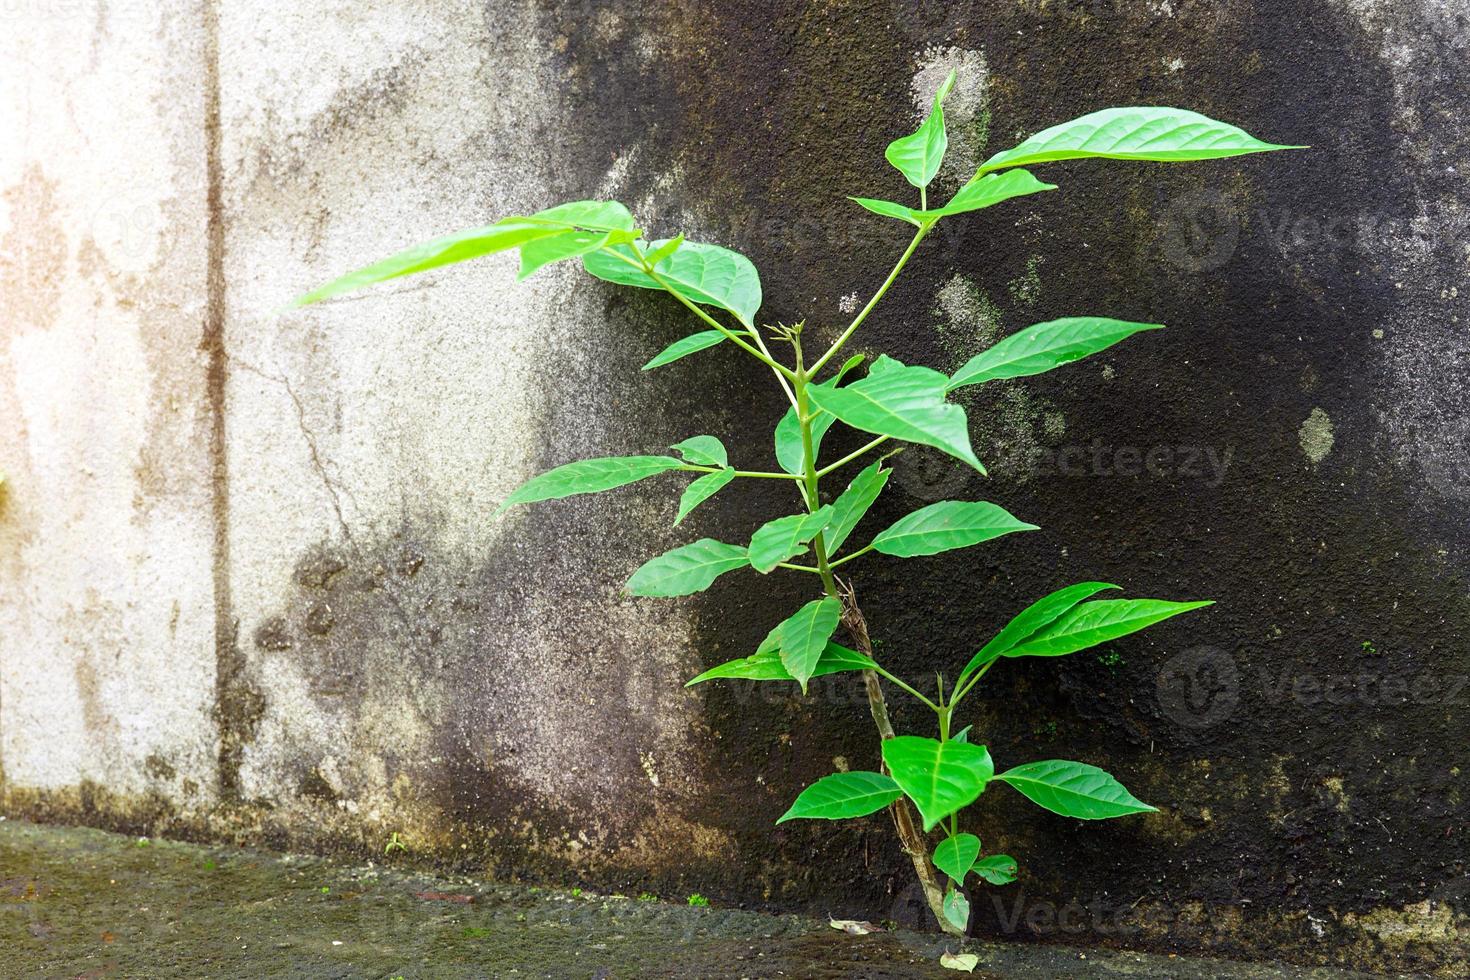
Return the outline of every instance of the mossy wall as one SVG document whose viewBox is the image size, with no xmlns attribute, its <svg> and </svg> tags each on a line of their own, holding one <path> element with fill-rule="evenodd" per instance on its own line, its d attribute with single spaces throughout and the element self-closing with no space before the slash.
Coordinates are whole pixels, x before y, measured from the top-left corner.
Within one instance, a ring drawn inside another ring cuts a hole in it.
<svg viewBox="0 0 1470 980">
<path fill-rule="evenodd" d="M 987 847 L 1019 858 L 1023 884 L 974 897 L 978 932 L 1458 971 L 1465 957 L 1466 546 L 1466 108 L 1470 13 L 1459 0 L 710 3 L 181 3 L 30 21 L 6 67 L 5 121 L 26 136 L 0 155 L 0 291 L 7 313 L 2 396 L 16 425 L 0 444 L 8 485 L 1 512 L 0 789 L 8 813 L 375 856 L 399 832 L 413 861 L 634 891 L 700 891 L 724 902 L 919 921 L 911 876 L 885 822 L 771 826 L 796 791 L 837 764 L 872 765 L 876 746 L 856 682 L 831 679 L 805 700 L 783 689 L 680 685 L 702 667 L 746 652 L 803 597 L 802 582 L 732 576 L 689 601 L 628 600 L 618 586 L 647 555 L 701 535 L 737 540 L 794 504 L 778 486 L 720 495 L 675 532 L 672 483 L 544 505 L 490 525 L 493 505 L 531 472 L 580 456 L 651 451 L 699 431 L 721 435 L 738 461 L 766 466 L 781 398 L 754 363 L 719 348 L 644 377 L 637 365 L 692 326 L 676 304 L 555 268 L 516 286 L 513 260 L 490 260 L 300 314 L 274 313 L 293 294 L 357 263 L 444 231 L 576 197 L 619 197 L 658 235 L 680 233 L 743 250 L 762 270 L 765 317 L 826 338 L 889 269 L 906 235 L 844 199 L 907 192 L 881 155 L 956 67 L 945 193 L 983 156 L 1043 126 L 1110 104 L 1181 104 L 1312 151 L 1181 166 L 1075 162 L 1046 169 L 1062 190 L 944 222 L 859 337 L 859 346 L 949 371 L 997 338 L 1035 321 L 1088 311 L 1170 325 L 1070 368 L 965 394 L 987 480 L 922 451 L 902 454 L 873 526 L 940 498 L 991 499 L 1044 530 L 953 555 L 865 565 L 855 580 L 886 663 L 912 677 L 956 667 L 1014 610 L 1061 583 L 1102 578 L 1139 595 L 1217 599 L 1217 606 L 1092 653 L 995 670 L 969 718 L 1003 764 L 1059 756 L 1106 765 L 1160 813 L 1096 826 L 1053 818 L 998 788 L 974 814 Z M 919 731 L 928 720 L 895 697 L 896 720 Z"/>
</svg>

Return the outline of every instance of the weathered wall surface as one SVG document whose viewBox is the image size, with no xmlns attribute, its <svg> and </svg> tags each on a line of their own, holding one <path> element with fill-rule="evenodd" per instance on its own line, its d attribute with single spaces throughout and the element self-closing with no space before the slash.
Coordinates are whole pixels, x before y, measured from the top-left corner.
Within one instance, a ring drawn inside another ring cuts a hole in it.
<svg viewBox="0 0 1470 980">
<path fill-rule="evenodd" d="M 744 579 L 674 603 L 621 599 L 617 587 L 645 556 L 704 533 L 735 540 L 792 505 L 776 488 L 718 497 L 679 532 L 670 530 L 676 492 L 656 484 L 486 519 L 509 488 L 539 469 L 580 456 L 652 450 L 698 431 L 721 434 L 739 460 L 765 461 L 779 401 L 758 371 L 721 349 L 641 378 L 636 366 L 689 327 L 677 306 L 553 268 L 517 286 L 512 259 L 492 259 L 297 314 L 273 312 L 293 294 L 359 262 L 443 231 L 580 196 L 620 197 L 654 230 L 725 243 L 752 255 L 767 287 L 764 316 L 826 330 L 887 271 L 902 232 L 842 199 L 903 193 L 881 150 L 911 123 L 949 67 L 959 67 L 946 190 L 985 154 L 1032 130 L 1107 104 L 1184 104 L 1312 152 L 1187 166 L 1067 164 L 1046 172 L 1064 190 L 941 225 L 863 341 L 944 370 L 1026 323 L 1082 311 L 1165 321 L 1172 328 L 1032 382 L 989 385 L 968 404 L 988 482 L 922 453 L 904 454 L 874 524 L 943 497 L 991 498 L 1045 530 L 955 556 L 865 568 L 857 583 L 887 658 L 911 675 L 958 663 L 1018 606 L 1063 582 L 1100 577 L 1140 595 L 1218 598 L 1211 611 L 1093 654 L 999 671 L 973 719 L 1001 762 L 1064 756 L 1106 764 L 1161 813 L 1093 827 L 1052 819 L 996 792 L 977 830 L 1023 863 L 1025 888 L 976 899 L 979 931 L 1463 970 L 1466 950 L 1466 499 L 1467 61 L 1470 7 L 1457 0 L 727 3 L 231 3 L 14 3 L 0 46 L 0 399 L 11 422 L 0 436 L 0 792 L 6 812 L 375 855 L 398 832 L 413 861 L 884 918 L 914 915 L 908 874 L 883 822 L 773 829 L 770 819 L 838 756 L 865 766 L 875 750 L 856 686 L 831 682 L 811 698 L 731 687 L 683 691 L 684 677 L 749 649 L 800 595 L 797 583 Z"/>
</svg>

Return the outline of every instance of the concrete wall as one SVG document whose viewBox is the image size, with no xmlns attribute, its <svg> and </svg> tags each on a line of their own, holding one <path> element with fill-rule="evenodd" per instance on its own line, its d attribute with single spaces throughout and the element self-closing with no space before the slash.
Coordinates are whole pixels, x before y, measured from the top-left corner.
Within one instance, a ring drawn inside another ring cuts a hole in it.
<svg viewBox="0 0 1470 980">
<path fill-rule="evenodd" d="M 576 197 L 622 198 L 650 228 L 740 247 L 762 268 L 768 320 L 804 317 L 822 334 L 892 263 L 902 232 L 842 199 L 903 193 L 881 155 L 955 66 L 949 188 L 983 155 L 1040 126 L 1108 104 L 1185 104 L 1313 152 L 1180 167 L 1074 164 L 1047 171 L 1064 191 L 944 224 L 871 324 L 865 344 L 944 369 L 1024 324 L 1079 311 L 1166 321 L 1172 328 L 1035 382 L 990 385 L 967 402 L 988 482 L 923 452 L 905 454 L 873 523 L 947 496 L 993 499 L 1045 530 L 947 558 L 870 566 L 857 581 L 886 657 L 910 675 L 958 662 L 1020 604 L 1063 582 L 1102 577 L 1141 595 L 1218 598 L 1217 608 L 1094 654 L 1011 669 L 972 719 L 1005 762 L 1064 756 L 1106 764 L 1162 813 L 1095 827 L 1054 820 L 998 793 L 976 829 L 1022 861 L 1026 888 L 976 897 L 978 931 L 1398 966 L 1463 962 L 1466 711 L 1466 310 L 1470 9 L 1462 0 L 1120 1 L 800 4 L 133 2 L 0 2 L 0 401 L 10 423 L 0 434 L 0 801 L 6 814 L 378 856 L 393 832 L 410 847 L 395 859 L 586 884 L 918 921 L 910 877 L 883 821 L 774 829 L 770 819 L 837 757 L 868 766 L 875 751 L 858 690 L 844 679 L 804 701 L 782 691 L 680 687 L 700 667 L 746 652 L 801 596 L 798 583 L 743 579 L 680 602 L 622 599 L 617 587 L 647 555 L 705 533 L 735 540 L 792 505 L 775 486 L 718 498 L 676 533 L 668 484 L 542 506 L 490 525 L 492 507 L 528 474 L 578 456 L 649 451 L 696 432 L 720 433 L 739 460 L 765 461 L 780 399 L 736 353 L 716 350 L 644 378 L 636 366 L 690 326 L 676 305 L 555 268 L 516 285 L 513 258 L 495 258 L 289 316 L 273 312 L 294 294 L 364 260 L 441 232 Z"/>
</svg>

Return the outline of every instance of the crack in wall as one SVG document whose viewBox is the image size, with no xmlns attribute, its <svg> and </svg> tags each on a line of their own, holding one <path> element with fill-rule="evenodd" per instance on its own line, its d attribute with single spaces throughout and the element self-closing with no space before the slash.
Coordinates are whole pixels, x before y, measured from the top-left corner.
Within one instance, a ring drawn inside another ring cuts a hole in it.
<svg viewBox="0 0 1470 980">
<path fill-rule="evenodd" d="M 274 375 L 237 357 L 227 356 L 230 360 L 239 365 L 242 369 L 281 386 L 293 404 L 299 428 L 307 446 L 309 458 L 329 497 L 340 529 L 345 540 L 357 550 L 351 529 L 345 517 L 342 501 L 344 495 L 349 498 L 355 511 L 359 509 L 351 493 L 346 487 L 335 482 L 328 472 L 321 454 L 317 440 L 308 423 L 304 404 L 288 379 L 283 375 Z"/>
</svg>

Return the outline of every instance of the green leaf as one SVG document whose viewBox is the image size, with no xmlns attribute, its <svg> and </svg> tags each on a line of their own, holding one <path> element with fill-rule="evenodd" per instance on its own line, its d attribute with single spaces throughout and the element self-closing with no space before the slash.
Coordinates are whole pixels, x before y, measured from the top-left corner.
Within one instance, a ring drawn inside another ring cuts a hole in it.
<svg viewBox="0 0 1470 980">
<path fill-rule="evenodd" d="M 945 839 L 935 849 L 933 855 L 933 864 L 956 882 L 962 885 L 966 874 L 979 856 L 981 849 L 981 841 L 975 834 L 962 833 Z"/>
<path fill-rule="evenodd" d="M 668 470 L 680 468 L 686 464 L 676 458 L 665 456 L 632 456 L 587 459 L 563 465 L 535 477 L 510 494 L 495 513 L 495 518 L 513 505 L 604 491 L 635 482 Z"/>
<path fill-rule="evenodd" d="M 931 111 L 925 120 L 913 134 L 894 141 L 886 148 L 885 157 L 914 187 L 925 188 L 937 173 L 947 148 L 947 141 L 942 106 L 942 101 L 952 89 L 956 79 L 956 73 L 952 71 L 936 93 Z"/>
<path fill-rule="evenodd" d="M 829 558 L 835 555 L 884 488 L 891 472 L 883 468 L 881 459 L 861 471 L 832 505 L 832 517 L 824 533 L 824 540 Z"/>
<path fill-rule="evenodd" d="M 1064 318 L 1034 325 L 1011 335 L 970 360 L 957 371 L 948 384 L 948 390 L 992 380 L 1035 375 L 1105 349 L 1138 332 L 1163 328 L 1162 324 L 1136 323 L 1100 317 L 1085 316 Z"/>
<path fill-rule="evenodd" d="M 926 832 L 932 829 L 941 819 L 971 803 L 979 796 L 995 771 L 987 747 L 951 741 L 944 742 L 917 736 L 899 736 L 882 742 L 882 757 L 894 779 L 920 811 Z"/>
<path fill-rule="evenodd" d="M 974 725 L 969 725 L 962 729 L 958 732 L 951 736 L 951 740 L 957 742 L 964 743 L 968 742 L 968 736 Z M 960 685 L 956 683 L 955 688 L 957 689 Z"/>
<path fill-rule="evenodd" d="M 937 448 L 969 464 L 983 474 L 984 470 L 971 448 L 965 413 L 961 407 L 944 401 L 948 379 L 942 374 L 929 368 L 904 366 L 895 362 L 896 366 L 871 373 L 866 378 L 842 388 L 813 387 L 808 389 L 810 402 L 850 426 L 879 435 L 885 435 Z"/>
<path fill-rule="evenodd" d="M 888 201 L 854 197 L 849 198 L 871 212 L 921 226 L 926 222 L 932 223 L 943 217 L 983 209 L 1016 197 L 1057 189 L 1056 185 L 1041 182 L 1026 170 L 1017 169 L 1001 174 L 978 175 L 965 184 L 945 206 L 924 210 L 916 209 Z"/>
<path fill-rule="evenodd" d="M 942 907 L 945 917 L 949 922 L 960 930 L 964 930 L 968 927 L 970 914 L 970 905 L 966 897 L 958 890 L 951 886 L 944 897 Z"/>
<path fill-rule="evenodd" d="M 571 230 L 562 232 L 551 237 L 540 238 L 523 244 L 520 249 L 521 261 L 518 279 L 524 280 L 546 265 L 558 261 L 583 255 L 609 245 L 630 242 L 637 238 L 637 233 L 620 231 L 603 232 Z"/>
<path fill-rule="evenodd" d="M 751 566 L 763 574 L 769 573 L 781 562 L 805 550 L 808 542 L 824 529 L 831 518 L 833 509 L 831 505 L 827 505 L 812 513 L 792 515 L 771 521 L 755 532 L 750 541 L 749 550 Z"/>
<path fill-rule="evenodd" d="M 924 212 L 893 202 L 882 200 L 857 197 L 848 198 L 869 211 L 881 216 L 899 219 L 917 226 L 921 224 L 921 216 Z"/>
<path fill-rule="evenodd" d="M 1041 182 L 1026 170 L 1016 169 L 1003 174 L 978 175 L 966 183 L 947 204 L 940 208 L 916 213 L 915 217 L 919 219 L 932 219 L 982 209 L 1016 197 L 1057 189 L 1056 185 Z"/>
<path fill-rule="evenodd" d="M 817 781 L 802 791 L 788 811 L 775 822 L 779 824 L 794 819 L 819 819 L 836 820 L 860 817 L 880 810 L 901 796 L 902 792 L 891 778 L 880 773 L 858 771 L 832 774 Z"/>
<path fill-rule="evenodd" d="M 1046 760 L 1018 766 L 994 778 L 1007 783 L 1040 806 L 1061 815 L 1085 820 L 1108 819 L 1143 812 L 1153 812 L 1155 808 L 1136 799 L 1112 776 L 1100 768 L 1077 762 L 1061 760 Z"/>
<path fill-rule="evenodd" d="M 994 155 L 981 166 L 979 173 L 1052 161 L 1094 157 L 1129 160 L 1174 162 L 1222 158 L 1252 153 L 1305 147 L 1263 143 L 1236 127 L 1187 110 L 1164 107 L 1121 107 L 1101 110 L 1039 132 L 1012 149 Z"/>
<path fill-rule="evenodd" d="M 655 273 L 692 303 L 714 306 L 729 311 L 746 327 L 752 327 L 754 318 L 761 304 L 762 292 L 758 272 L 748 258 L 737 252 L 710 244 L 685 242 L 677 251 L 663 259 Z M 617 252 L 637 262 L 636 257 L 630 246 L 620 245 L 584 256 L 583 265 L 590 274 L 609 282 L 643 288 L 663 290 L 663 286 L 648 274 L 609 253 Z M 670 240 L 658 240 L 648 244 L 655 253 L 666 246 Z"/>
<path fill-rule="evenodd" d="M 1017 864 L 1014 858 L 1004 854 L 997 854 L 984 857 L 975 862 L 972 871 L 977 874 L 988 883 L 994 885 L 1002 885 L 1014 882 L 1017 874 Z"/>
<path fill-rule="evenodd" d="M 1120 599 L 1086 602 L 1072 608 L 1048 626 L 1002 653 L 1006 657 L 1041 656 L 1060 656 L 1080 651 L 1133 633 L 1179 614 L 1212 605 L 1212 601 L 1178 602 L 1153 599 Z"/>
<path fill-rule="evenodd" d="M 940 955 L 939 962 L 942 967 L 962 972 L 973 972 L 979 963 L 979 955 L 972 953 L 953 953 L 946 951 Z"/>
<path fill-rule="evenodd" d="M 1080 603 L 1101 591 L 1119 588 L 1114 585 L 1098 582 L 1084 582 L 1060 589 L 1033 603 L 1016 616 L 975 655 L 962 671 L 956 683 L 956 689 L 961 687 L 972 672 L 1028 638 Z"/>
<path fill-rule="evenodd" d="M 563 204 L 528 217 L 508 217 L 489 226 L 468 229 L 422 243 L 338 278 L 299 297 L 290 305 L 299 307 L 355 291 L 370 285 L 477 258 L 544 239 L 558 237 L 576 228 L 605 232 L 636 232 L 635 223 L 625 207 L 615 202 L 586 201 Z"/>
<path fill-rule="evenodd" d="M 726 468 L 716 472 L 707 474 L 689 484 L 680 499 L 675 525 L 678 526 L 691 511 L 731 482 L 735 477 L 735 470 Z"/>
<path fill-rule="evenodd" d="M 1019 520 L 995 504 L 984 502 L 941 501 L 923 508 L 904 517 L 873 539 L 872 546 L 881 553 L 899 557 L 923 556 L 970 546 L 1018 531 L 1037 530 L 1037 526 Z"/>
<path fill-rule="evenodd" d="M 775 429 L 775 449 L 778 462 L 785 472 L 795 475 L 803 474 L 803 448 L 800 427 L 794 407 L 789 407 Z M 819 452 L 822 439 L 836 419 L 828 413 L 816 411 L 812 423 L 812 434 L 814 463 Z M 865 359 L 865 355 L 854 355 L 845 362 L 833 377 L 812 387 L 832 388 L 839 384 L 842 378 Z"/>
<path fill-rule="evenodd" d="M 719 330 L 709 330 L 690 335 L 671 344 L 642 367 L 644 371 L 650 370 L 671 363 L 691 354 L 720 344 L 727 338 Z"/>
<path fill-rule="evenodd" d="M 724 467 L 728 466 L 728 455 L 725 447 L 719 439 L 710 435 L 699 435 L 685 440 L 670 447 L 692 464 Z"/>
<path fill-rule="evenodd" d="M 742 679 L 758 681 L 792 681 L 796 680 L 781 662 L 779 650 L 779 625 L 767 639 L 775 644 L 769 649 L 762 649 L 752 656 L 729 661 L 708 670 L 686 683 L 686 688 L 712 679 Z M 829 641 L 826 646 L 811 676 L 814 678 L 842 672 L 871 669 L 876 665 L 872 659 L 859 652 Z"/>
<path fill-rule="evenodd" d="M 627 587 L 632 596 L 673 597 L 692 594 L 707 589 L 720 574 L 749 564 L 746 549 L 706 538 L 672 550 L 651 560 L 640 567 L 628 581 Z"/>
<path fill-rule="evenodd" d="M 841 602 L 829 596 L 809 602 L 778 626 L 780 657 L 782 663 L 806 693 L 808 680 L 815 674 L 817 665 L 840 620 Z"/>
<path fill-rule="evenodd" d="M 609 231 L 637 232 L 636 222 L 625 206 L 619 203 L 590 200 L 570 202 L 547 209 L 520 220 L 562 228 L 574 227 L 594 230 Z"/>
<path fill-rule="evenodd" d="M 651 266 L 657 267 L 659 263 L 670 256 L 682 246 L 685 240 L 682 234 L 668 240 L 662 245 L 646 254 L 645 261 Z"/>
<path fill-rule="evenodd" d="M 896 370 L 902 370 L 905 365 L 886 354 L 883 354 L 878 356 L 870 367 L 869 374 L 874 376 L 879 375 Z"/>
</svg>

